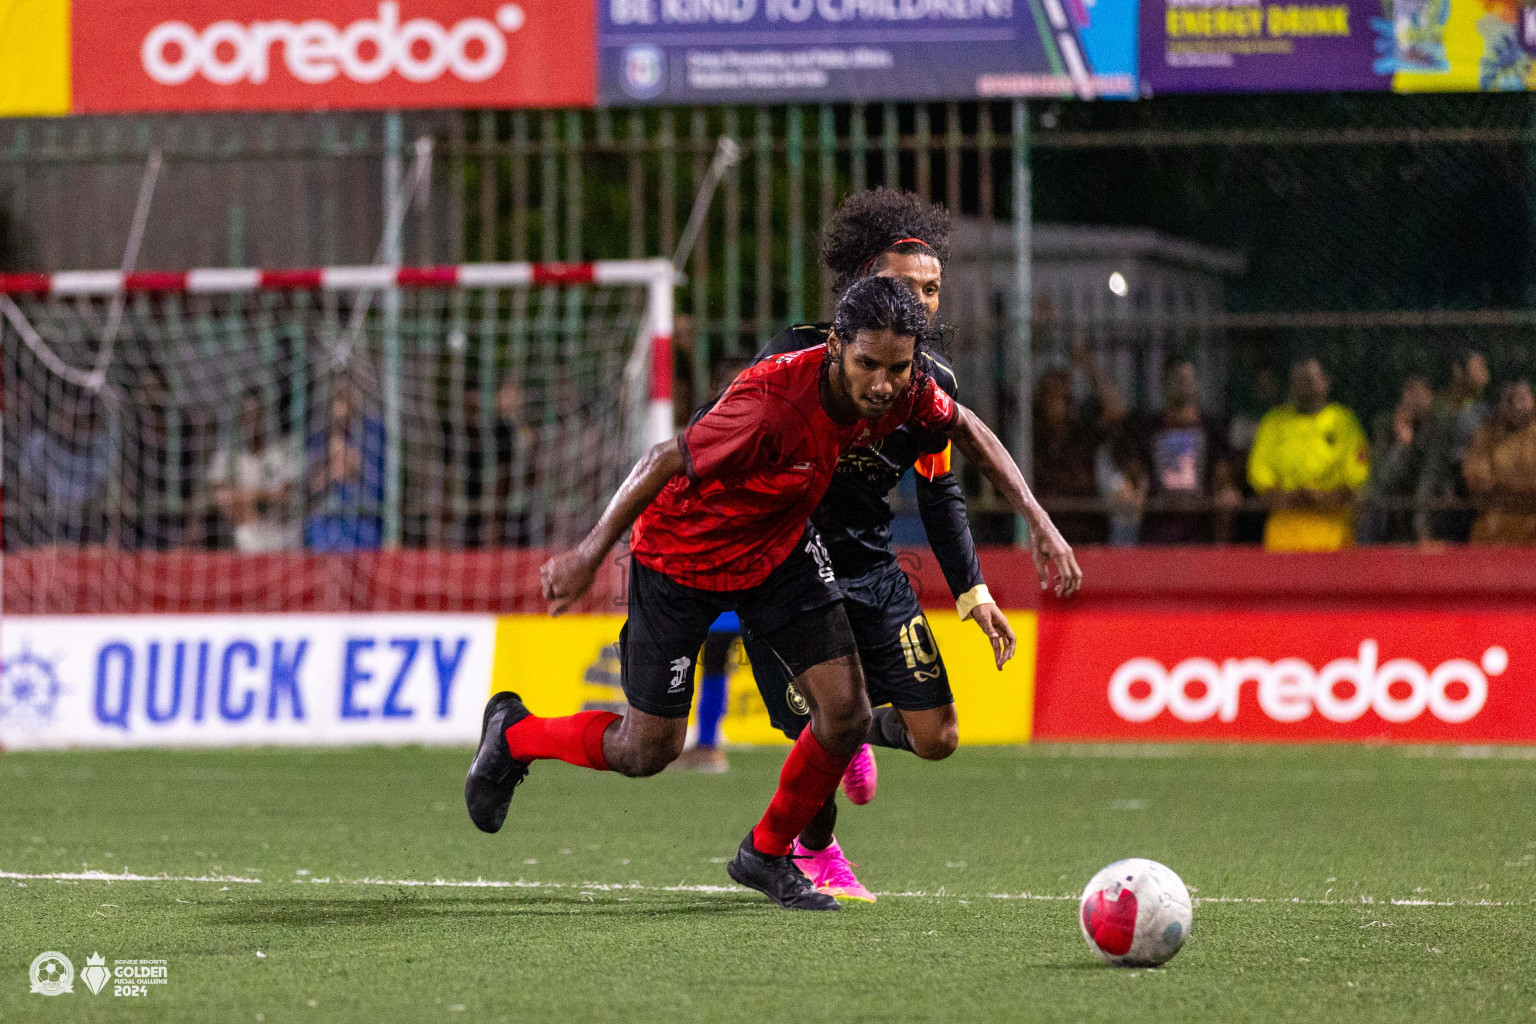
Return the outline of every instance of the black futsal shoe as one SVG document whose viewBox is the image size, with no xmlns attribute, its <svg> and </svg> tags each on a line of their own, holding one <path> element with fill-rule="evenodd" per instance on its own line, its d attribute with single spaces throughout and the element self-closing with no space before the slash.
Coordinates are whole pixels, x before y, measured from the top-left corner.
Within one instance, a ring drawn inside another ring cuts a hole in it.
<svg viewBox="0 0 1536 1024">
<path fill-rule="evenodd" d="M 837 911 L 843 909 L 834 897 L 817 891 L 810 879 L 803 873 L 790 855 L 774 856 L 757 851 L 753 843 L 753 836 L 750 831 L 742 842 L 734 859 L 727 864 L 727 873 L 736 882 L 765 894 L 770 900 L 787 909 Z"/>
<path fill-rule="evenodd" d="M 505 736 L 506 729 L 531 715 L 517 694 L 505 691 L 494 694 L 486 704 L 479 745 L 466 779 L 465 798 L 470 817 L 477 827 L 486 833 L 495 833 L 502 827 L 515 789 L 527 777 L 529 765 L 513 758 L 509 752 Z"/>
</svg>

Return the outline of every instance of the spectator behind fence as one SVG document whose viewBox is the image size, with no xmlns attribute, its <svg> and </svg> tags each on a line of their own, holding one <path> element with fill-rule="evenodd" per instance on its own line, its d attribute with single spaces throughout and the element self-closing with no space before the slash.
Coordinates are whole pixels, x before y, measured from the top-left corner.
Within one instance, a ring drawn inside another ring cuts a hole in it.
<svg viewBox="0 0 1536 1024">
<path fill-rule="evenodd" d="M 312 550 L 325 552 L 375 549 L 381 547 L 385 465 L 385 431 L 378 417 L 363 414 L 355 405 L 349 385 L 341 383 L 331 399 L 326 422 L 308 438 L 309 478 L 312 511 L 305 524 L 305 542 Z"/>
<path fill-rule="evenodd" d="M 68 385 L 49 397 L 47 426 L 34 427 L 23 439 L 18 467 L 21 507 L 30 520 L 20 537 L 23 544 L 101 544 L 107 539 L 104 499 L 118 446 L 116 432 L 108 428 L 99 412 L 100 397 Z"/>
<path fill-rule="evenodd" d="M 500 382 L 496 395 L 496 424 L 497 504 L 501 512 L 501 543 L 525 547 L 531 542 L 531 511 L 538 481 L 537 446 L 537 429 L 529 422 L 524 391 L 515 378 L 507 376 Z"/>
<path fill-rule="evenodd" d="M 529 506 L 536 479 L 535 448 L 536 431 L 528 424 L 522 390 L 514 377 L 503 377 L 493 394 L 489 443 L 481 428 L 485 415 L 478 381 L 471 381 L 463 393 L 462 407 L 451 414 L 444 425 L 450 469 L 449 492 L 442 506 L 451 545 L 477 548 L 509 545 L 526 546 L 529 541 Z M 462 519 L 458 518 L 452 489 L 462 485 L 466 508 Z"/>
<path fill-rule="evenodd" d="M 1143 519 L 1150 486 L 1146 465 L 1120 430 L 1115 430 L 1096 452 L 1094 466 L 1097 492 L 1105 507 L 1108 521 L 1107 543 L 1113 547 L 1135 546 L 1140 541 Z"/>
<path fill-rule="evenodd" d="M 1071 371 L 1061 368 L 1044 371 L 1037 380 L 1034 396 L 1033 462 L 1036 490 L 1049 508 L 1056 498 L 1059 510 L 1051 510 L 1052 519 L 1069 543 L 1103 543 L 1108 533 L 1105 517 L 1081 507 L 1099 499 L 1096 459 L 1101 445 L 1109 438 L 1111 429 L 1125 418 L 1124 406 L 1115 390 L 1104 378 L 1090 352 L 1082 346 L 1073 352 L 1073 364 L 1087 377 L 1091 396 L 1079 409 L 1074 401 Z M 1078 507 L 1062 508 L 1066 502 Z"/>
<path fill-rule="evenodd" d="M 1362 534 L 1366 543 L 1405 543 L 1419 539 L 1415 524 L 1415 510 L 1411 505 L 1423 474 L 1432 433 L 1433 394 L 1426 378 L 1414 375 L 1404 383 L 1398 405 L 1393 411 L 1379 413 L 1373 421 L 1372 442 L 1375 463 L 1369 490 L 1373 499 Z"/>
<path fill-rule="evenodd" d="M 1194 364 L 1185 358 L 1168 363 L 1163 376 L 1163 409 L 1158 412 L 1133 414 L 1124 427 L 1125 442 L 1147 471 L 1149 501 L 1154 507 L 1144 515 L 1140 531 L 1141 544 L 1189 544 L 1231 540 L 1231 512 L 1241 501 L 1227 446 L 1227 433 L 1220 419 L 1201 410 L 1199 383 Z"/>
<path fill-rule="evenodd" d="M 1474 514 L 1466 509 L 1428 507 L 1434 504 L 1464 500 L 1469 497 L 1462 466 L 1473 437 L 1489 419 L 1490 409 L 1486 397 L 1490 376 L 1486 359 L 1480 352 L 1464 351 L 1454 359 L 1448 389 L 1436 399 L 1417 495 L 1421 507 L 1414 521 L 1416 535 L 1420 541 L 1436 540 L 1458 542 L 1467 541 Z"/>
<path fill-rule="evenodd" d="M 1317 358 L 1305 357 L 1292 363 L 1290 401 L 1268 412 L 1261 421 L 1249 459 L 1248 475 L 1255 492 L 1262 496 L 1270 510 L 1264 532 L 1264 547 L 1274 551 L 1332 551 L 1353 545 L 1353 505 L 1355 492 L 1366 484 L 1369 476 L 1369 446 L 1356 416 L 1342 405 L 1328 402 L 1330 381 Z"/>
<path fill-rule="evenodd" d="M 296 548 L 302 541 L 301 525 L 294 508 L 295 490 L 302 476 L 302 464 L 289 438 L 269 434 L 266 411 L 259 391 L 251 391 L 241 399 L 235 444 L 220 445 L 209 465 L 208 478 L 216 506 L 232 525 L 235 549 L 244 553 L 260 553 Z"/>
<path fill-rule="evenodd" d="M 1495 415 L 1474 434 L 1463 464 L 1466 483 L 1481 509 L 1469 536 L 1473 544 L 1536 546 L 1536 398 L 1526 380 L 1503 385 Z"/>
<path fill-rule="evenodd" d="M 1239 405 L 1230 422 L 1228 436 L 1230 458 L 1229 465 L 1234 484 L 1244 498 L 1255 497 L 1245 471 L 1262 416 L 1282 401 L 1285 392 L 1281 375 L 1274 366 L 1264 365 L 1243 380 L 1249 387 L 1240 392 Z M 1241 544 L 1259 544 L 1262 540 L 1267 512 L 1246 503 L 1231 516 L 1232 535 L 1231 542 Z"/>
</svg>

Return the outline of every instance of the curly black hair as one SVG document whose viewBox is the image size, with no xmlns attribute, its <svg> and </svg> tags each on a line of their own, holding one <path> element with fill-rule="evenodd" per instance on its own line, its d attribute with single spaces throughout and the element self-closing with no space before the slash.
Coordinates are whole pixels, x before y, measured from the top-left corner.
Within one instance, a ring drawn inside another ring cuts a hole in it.
<svg viewBox="0 0 1536 1024">
<path fill-rule="evenodd" d="M 821 248 L 820 261 L 834 275 L 833 286 L 838 295 L 871 270 L 873 261 L 888 251 L 903 253 L 930 252 L 944 265 L 950 259 L 950 213 L 942 206 L 926 203 L 916 194 L 883 187 L 854 193 L 846 198 L 833 215 Z M 920 238 L 927 246 L 912 242 L 895 245 L 900 239 Z"/>
<path fill-rule="evenodd" d="M 846 344 L 852 341 L 860 330 L 889 330 L 899 336 L 914 337 L 914 358 L 932 339 L 927 312 L 914 291 L 904 283 L 891 278 L 873 277 L 855 281 L 843 294 L 835 310 L 831 331 Z"/>
</svg>

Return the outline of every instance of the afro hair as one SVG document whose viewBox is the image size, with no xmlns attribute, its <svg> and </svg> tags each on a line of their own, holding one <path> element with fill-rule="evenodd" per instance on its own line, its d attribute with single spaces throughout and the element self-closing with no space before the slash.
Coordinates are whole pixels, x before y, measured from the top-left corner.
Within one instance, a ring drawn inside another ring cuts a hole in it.
<svg viewBox="0 0 1536 1024">
<path fill-rule="evenodd" d="M 851 194 L 837 209 L 826 232 L 820 255 L 821 264 L 832 272 L 834 292 L 841 294 L 855 281 L 867 273 L 873 261 L 888 251 L 911 252 L 931 251 L 943 265 L 950 257 L 950 214 L 942 206 L 926 203 L 916 194 L 883 187 Z M 916 243 L 894 244 L 905 238 L 920 239 L 927 244 L 926 249 Z"/>
</svg>

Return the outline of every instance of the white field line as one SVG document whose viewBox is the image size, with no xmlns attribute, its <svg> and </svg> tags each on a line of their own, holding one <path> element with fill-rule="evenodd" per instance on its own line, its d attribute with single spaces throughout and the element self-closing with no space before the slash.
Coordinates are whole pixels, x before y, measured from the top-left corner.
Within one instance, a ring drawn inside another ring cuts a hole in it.
<svg viewBox="0 0 1536 1024">
<path fill-rule="evenodd" d="M 295 877 L 291 884 L 425 888 L 544 889 L 577 891 L 583 893 L 642 892 L 722 894 L 750 892 L 742 886 L 701 884 L 647 885 L 636 882 L 557 882 L 520 879 L 514 880 L 389 879 L 378 877 L 346 878 Z M 1382 906 L 1471 908 L 1478 907 L 1522 907 L 1536 905 L 1536 898 L 1524 900 L 1435 900 L 1419 898 L 1378 898 L 1370 896 L 1338 898 L 1194 896 L 1194 904 L 1264 904 L 1322 906 Z M 228 875 L 174 876 L 167 874 L 144 875 L 125 872 L 116 874 L 90 870 L 81 872 L 31 873 L 0 871 L 0 879 L 70 882 L 153 882 L 265 884 L 262 879 Z M 1079 895 L 1023 892 L 970 894 L 952 892 L 942 887 L 933 891 L 919 890 L 875 892 L 876 897 L 897 898 L 1063 902 L 1079 900 Z"/>
<path fill-rule="evenodd" d="M 0 879 L 27 880 L 51 880 L 63 882 L 161 882 L 261 884 L 262 879 L 225 875 L 173 876 L 163 873 L 152 875 L 135 874 L 125 871 L 116 874 L 97 870 L 85 870 L 80 872 L 30 873 L 0 871 Z"/>
</svg>

